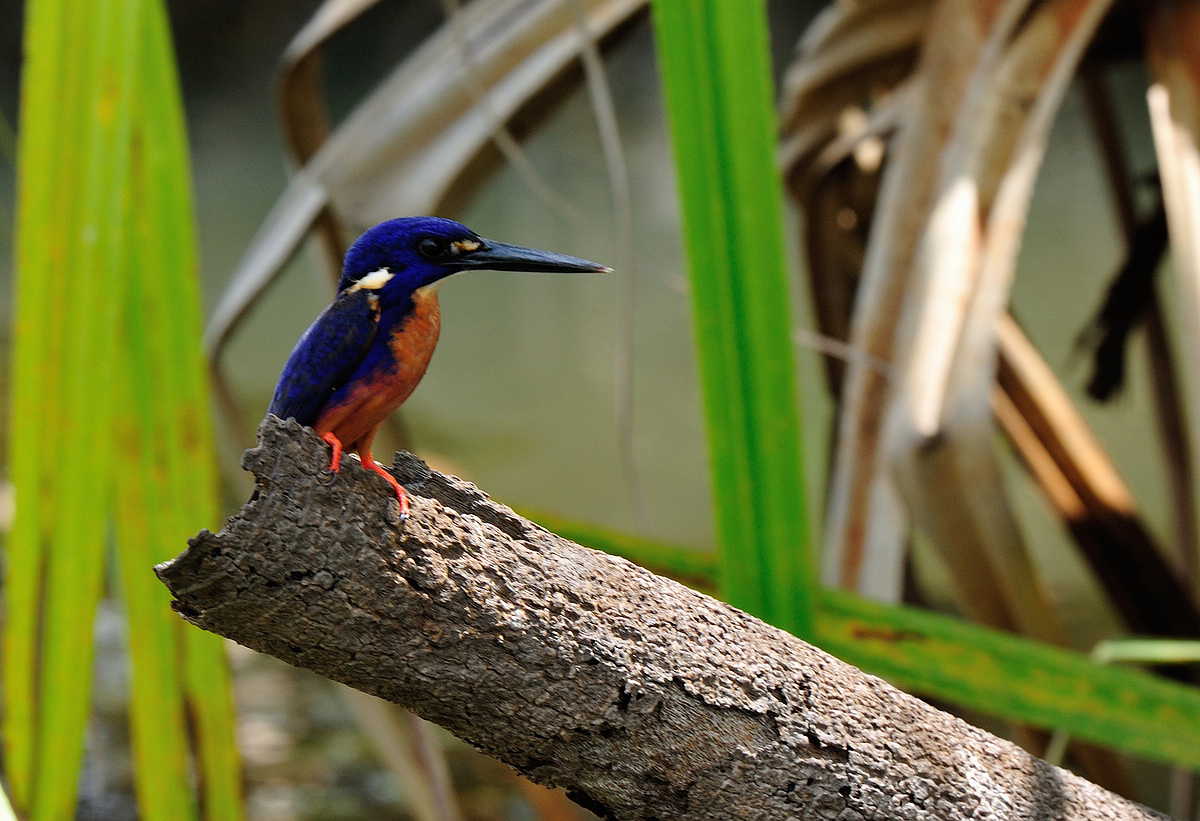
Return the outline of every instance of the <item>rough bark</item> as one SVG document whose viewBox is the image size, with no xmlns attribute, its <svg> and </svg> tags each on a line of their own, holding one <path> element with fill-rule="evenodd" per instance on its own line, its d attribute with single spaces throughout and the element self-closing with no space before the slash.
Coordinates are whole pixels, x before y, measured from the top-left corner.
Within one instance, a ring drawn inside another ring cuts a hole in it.
<svg viewBox="0 0 1200 821">
<path fill-rule="evenodd" d="M 936 709 L 736 609 L 616 558 L 570 543 L 517 516 L 467 483 L 431 471 L 413 456 L 398 455 L 395 473 L 412 496 L 413 518 L 398 530 L 396 505 L 386 484 L 349 459 L 335 481 L 326 484 L 327 448 L 310 430 L 269 417 L 243 464 L 259 478 L 254 498 L 215 535 L 203 530 L 179 557 L 156 568 L 186 620 L 235 641 L 405 706 L 541 783 L 565 787 L 576 800 L 601 815 L 619 819 L 1147 819 L 1160 817 Z"/>
</svg>

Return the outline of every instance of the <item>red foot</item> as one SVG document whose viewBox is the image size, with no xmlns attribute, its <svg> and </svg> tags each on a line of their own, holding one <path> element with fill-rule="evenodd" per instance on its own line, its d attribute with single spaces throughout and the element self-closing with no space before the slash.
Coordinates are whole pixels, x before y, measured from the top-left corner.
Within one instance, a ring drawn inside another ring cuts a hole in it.
<svg viewBox="0 0 1200 821">
<path fill-rule="evenodd" d="M 410 517 L 410 510 L 407 493 L 395 478 L 372 458 L 368 450 L 359 454 L 364 467 L 383 477 L 392 487 L 396 494 L 399 505 L 399 509 L 401 524 Z"/>
<path fill-rule="evenodd" d="M 340 464 L 343 451 L 343 445 L 336 435 L 331 432 L 320 433 L 320 438 L 327 442 L 332 447 L 332 453 L 329 472 L 336 475 L 340 469 Z"/>
</svg>

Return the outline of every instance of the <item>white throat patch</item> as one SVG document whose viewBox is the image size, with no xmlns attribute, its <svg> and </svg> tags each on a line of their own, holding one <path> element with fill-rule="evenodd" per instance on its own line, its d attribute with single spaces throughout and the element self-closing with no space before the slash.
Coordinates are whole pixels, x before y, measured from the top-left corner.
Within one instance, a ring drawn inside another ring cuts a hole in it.
<svg viewBox="0 0 1200 821">
<path fill-rule="evenodd" d="M 367 290 L 377 290 L 383 287 L 386 283 L 392 279 L 394 275 L 386 268 L 381 268 L 361 278 L 351 286 L 350 291 Z"/>
</svg>

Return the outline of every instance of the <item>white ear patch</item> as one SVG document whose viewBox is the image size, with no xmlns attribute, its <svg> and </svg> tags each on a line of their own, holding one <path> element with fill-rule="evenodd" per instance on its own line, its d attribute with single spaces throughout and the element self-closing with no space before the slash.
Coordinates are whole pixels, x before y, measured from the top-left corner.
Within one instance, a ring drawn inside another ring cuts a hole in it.
<svg viewBox="0 0 1200 821">
<path fill-rule="evenodd" d="M 377 290 L 383 287 L 386 283 L 392 279 L 394 275 L 386 268 L 381 268 L 361 278 L 351 286 L 350 291 L 367 290 Z"/>
</svg>

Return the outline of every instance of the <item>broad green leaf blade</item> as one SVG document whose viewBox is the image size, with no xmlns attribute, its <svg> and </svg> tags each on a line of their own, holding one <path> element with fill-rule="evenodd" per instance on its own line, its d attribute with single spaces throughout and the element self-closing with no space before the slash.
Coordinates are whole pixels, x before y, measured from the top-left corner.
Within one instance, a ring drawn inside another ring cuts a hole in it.
<svg viewBox="0 0 1200 821">
<path fill-rule="evenodd" d="M 236 821 L 242 817 L 240 765 L 235 742 L 231 682 L 222 639 L 183 624 L 169 608 L 169 595 L 149 568 L 174 555 L 199 524 L 214 523 L 218 517 L 217 483 L 206 369 L 201 354 L 201 322 L 190 176 L 183 111 L 167 19 L 161 1 L 148 3 L 140 91 L 143 103 L 134 142 L 140 149 L 143 232 L 139 246 L 143 264 L 129 276 L 128 311 L 142 315 L 151 346 L 130 345 L 131 373 L 140 376 L 132 385 L 133 398 L 150 398 L 149 408 L 141 408 L 141 451 L 154 455 L 155 470 L 137 477 L 147 498 L 156 494 L 155 483 L 163 483 L 162 528 L 144 548 L 129 547 L 144 563 L 131 569 L 129 587 L 136 581 L 146 602 L 153 602 L 152 619 L 160 643 L 171 642 L 170 663 L 183 666 L 173 683 L 180 690 L 170 695 L 171 710 L 182 706 L 177 700 L 184 696 L 196 745 L 196 758 L 205 817 L 211 821 Z M 148 764 L 170 749 L 149 735 L 137 753 Z"/>
<path fill-rule="evenodd" d="M 242 801 L 241 761 L 234 737 L 234 707 L 228 663 L 223 643 L 218 637 L 181 625 L 184 629 L 184 656 L 186 692 L 193 722 L 198 766 L 203 780 L 201 784 L 204 816 L 209 821 L 240 821 L 244 817 Z"/>
<path fill-rule="evenodd" d="M 123 183 L 128 165 L 130 128 L 129 105 L 133 62 L 122 38 L 137 26 L 128 4 L 68 4 L 57 10 L 45 0 L 31 4 L 26 38 L 28 61 L 23 79 L 22 120 L 29 128 L 20 138 L 17 244 L 18 329 L 15 342 L 12 471 L 18 499 L 17 522 L 9 545 L 15 603 L 6 635 L 6 677 L 18 686 L 5 692 L 5 736 L 17 806 L 34 819 L 68 819 L 73 812 L 89 700 L 93 613 L 103 585 L 104 526 L 109 500 L 111 390 L 107 389 L 114 356 L 116 265 L 123 246 L 121 215 L 128 199 Z"/>
<path fill-rule="evenodd" d="M 843 591 L 823 590 L 816 626 L 816 642 L 824 649 L 851 664 L 888 679 L 911 692 L 939 698 L 989 714 L 1041 727 L 1063 729 L 1075 736 L 1138 755 L 1200 769 L 1200 689 L 1175 683 L 1135 669 L 1101 666 L 1082 655 L 930 612 L 872 602 Z"/>
<path fill-rule="evenodd" d="M 162 343 L 171 338 L 176 283 L 190 274 L 190 259 L 176 271 L 168 244 L 179 241 L 183 253 L 190 252 L 189 237 L 168 235 L 162 220 L 164 208 L 182 204 L 161 202 L 159 175 L 179 171 L 154 162 L 158 135 L 147 133 L 146 121 L 156 102 L 146 94 L 153 66 L 144 48 L 151 34 L 143 28 L 135 42 L 141 52 L 136 81 L 134 152 L 130 182 L 132 201 L 127 217 L 130 242 L 121 270 L 120 360 L 114 385 L 120 398 L 113 422 L 121 448 L 122 468 L 115 471 L 117 557 L 121 597 L 126 613 L 131 668 L 130 720 L 140 814 L 147 819 L 196 818 L 187 776 L 187 743 L 181 667 L 176 650 L 180 627 L 169 619 L 169 599 L 148 569 L 161 560 L 169 541 L 177 537 L 180 502 L 171 481 L 172 446 L 179 440 L 177 375 L 168 372 L 171 345 Z"/>
<path fill-rule="evenodd" d="M 93 614 L 104 586 L 107 521 L 116 502 L 119 576 L 129 619 L 133 677 L 131 706 L 141 818 L 196 818 L 188 746 L 189 717 L 193 719 L 207 817 L 240 819 L 240 796 L 227 671 L 220 640 L 183 626 L 169 609 L 169 597 L 153 575 L 152 565 L 173 554 L 198 524 L 215 520 L 215 474 L 204 371 L 199 354 L 199 316 L 187 162 L 177 79 L 161 0 L 119 0 L 98 4 L 35 0 L 28 9 L 19 155 L 17 250 L 18 304 L 15 348 L 11 474 L 18 493 L 18 511 L 9 543 L 8 614 L 4 637 L 4 747 L 13 798 L 24 818 L 64 820 L 73 817 L 89 705 Z"/>
<path fill-rule="evenodd" d="M 15 342 L 13 354 L 12 431 L 21 431 L 20 437 L 10 433 L 10 477 L 19 496 L 18 511 L 7 548 L 8 571 L 6 576 L 7 618 L 4 625 L 3 732 L 6 774 L 15 805 L 28 808 L 32 793 L 37 681 L 36 651 L 42 579 L 52 507 L 41 500 L 49 500 L 52 489 L 40 443 L 51 445 L 50 399 L 61 380 L 61 351 L 56 344 L 62 339 L 66 316 L 53 308 L 52 292 L 35 273 L 65 264 L 63 248 L 56 235 L 55 186 L 48 181 L 26 185 L 23 181 L 36 179 L 38 170 L 51 167 L 56 127 L 79 124 L 64 122 L 79 109 L 66 104 L 67 75 L 75 73 L 61 57 L 66 25 L 63 3 L 30 2 L 25 35 L 26 66 L 22 76 L 21 104 L 25 125 L 18 157 L 18 192 L 15 246 L 16 287 Z M 68 174 L 67 163 L 75 157 L 60 156 L 59 175 Z M 82 62 L 83 54 L 75 52 L 71 58 Z M 64 104 L 56 112 L 50 101 Z"/>
<path fill-rule="evenodd" d="M 811 633 L 813 575 L 810 561 L 792 351 L 789 339 L 789 293 L 782 232 L 780 184 L 774 162 L 775 131 L 764 3 L 733 0 L 655 0 L 651 7 L 679 184 L 714 488 L 722 586 L 730 602 L 803 637 Z"/>
</svg>

